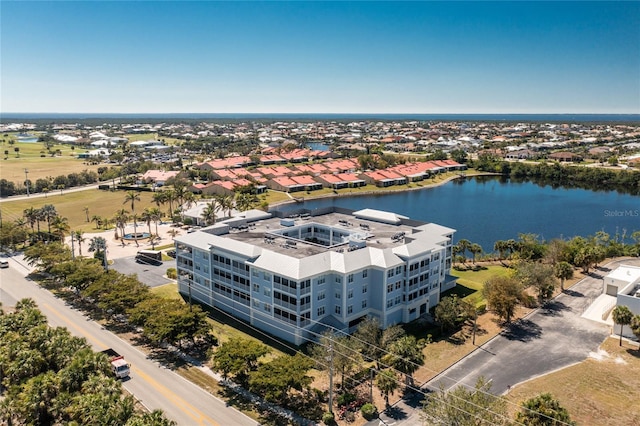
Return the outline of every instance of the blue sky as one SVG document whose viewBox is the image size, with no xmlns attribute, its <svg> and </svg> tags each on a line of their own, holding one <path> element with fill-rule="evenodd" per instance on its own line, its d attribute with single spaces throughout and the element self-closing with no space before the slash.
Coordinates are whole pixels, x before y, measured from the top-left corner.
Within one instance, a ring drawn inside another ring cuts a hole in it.
<svg viewBox="0 0 640 426">
<path fill-rule="evenodd" d="M 640 113 L 640 2 L 158 2 L 114 1 L 34 2 L 1 1 L 0 112 L 169 113 L 194 112 L 205 113 L 322 113 Z"/>
</svg>

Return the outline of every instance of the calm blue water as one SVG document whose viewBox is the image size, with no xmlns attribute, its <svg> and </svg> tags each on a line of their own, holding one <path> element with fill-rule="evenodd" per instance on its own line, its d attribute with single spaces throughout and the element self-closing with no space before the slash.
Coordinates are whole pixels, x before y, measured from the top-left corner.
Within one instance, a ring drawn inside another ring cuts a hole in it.
<svg viewBox="0 0 640 426">
<path fill-rule="evenodd" d="M 306 144 L 308 148 L 312 150 L 323 151 L 329 151 L 330 147 L 330 146 L 324 143 L 318 142 L 310 142 Z"/>
<path fill-rule="evenodd" d="M 286 211 L 302 207 L 311 209 L 333 205 L 356 210 L 366 208 L 372 208 L 391 211 L 425 222 L 433 222 L 456 229 L 455 240 L 464 238 L 480 244 L 487 251 L 492 251 L 495 240 L 517 239 L 519 233 L 534 233 L 547 240 L 558 237 L 570 238 L 577 235 L 588 236 L 602 229 L 612 235 L 626 228 L 628 237 L 634 230 L 640 230 L 640 197 L 613 192 L 597 192 L 580 189 L 570 189 L 542 187 L 532 183 L 514 183 L 496 178 L 458 180 L 438 187 L 392 194 L 352 197 L 338 197 L 307 201 L 302 204 L 287 204 L 278 209 Z"/>
</svg>

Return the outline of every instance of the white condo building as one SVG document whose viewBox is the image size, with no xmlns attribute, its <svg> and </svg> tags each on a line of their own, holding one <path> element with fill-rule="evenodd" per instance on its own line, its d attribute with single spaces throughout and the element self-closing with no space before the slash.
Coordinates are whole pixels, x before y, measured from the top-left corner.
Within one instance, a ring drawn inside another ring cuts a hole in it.
<svg viewBox="0 0 640 426">
<path fill-rule="evenodd" d="M 415 320 L 438 303 L 442 292 L 455 286 L 455 278 L 450 276 L 453 234 L 455 230 L 437 224 L 420 222 L 390 212 L 368 209 L 356 211 L 331 207 L 312 211 L 300 210 L 296 214 L 253 210 L 210 227 L 175 238 L 179 292 L 204 304 L 218 308 L 268 333 L 298 345 L 314 338 L 328 326 L 351 333 L 365 316 L 376 316 L 383 327 Z"/>
</svg>

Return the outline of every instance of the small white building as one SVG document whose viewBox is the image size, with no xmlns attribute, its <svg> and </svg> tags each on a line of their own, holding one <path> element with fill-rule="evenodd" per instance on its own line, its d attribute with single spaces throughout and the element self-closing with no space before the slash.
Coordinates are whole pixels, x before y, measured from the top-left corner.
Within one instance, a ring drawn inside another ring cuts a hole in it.
<svg viewBox="0 0 640 426">
<path fill-rule="evenodd" d="M 616 269 L 609 273 L 603 280 L 604 292 L 609 295 L 616 296 L 616 306 L 627 306 L 634 315 L 640 314 L 640 266 L 622 265 Z M 630 331 L 626 328 L 625 336 Z"/>
</svg>

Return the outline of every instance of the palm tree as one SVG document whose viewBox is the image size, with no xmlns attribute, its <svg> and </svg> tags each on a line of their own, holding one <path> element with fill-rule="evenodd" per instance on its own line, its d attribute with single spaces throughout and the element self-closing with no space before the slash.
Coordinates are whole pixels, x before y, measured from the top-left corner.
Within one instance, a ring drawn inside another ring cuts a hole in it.
<svg viewBox="0 0 640 426">
<path fill-rule="evenodd" d="M 494 247 L 494 251 L 498 251 L 499 255 L 499 260 L 503 260 L 505 257 L 505 253 L 508 249 L 508 246 L 506 241 L 502 240 L 499 240 L 495 242 Z"/>
<path fill-rule="evenodd" d="M 254 194 L 246 193 L 237 193 L 235 202 L 236 206 L 239 211 L 245 211 L 251 209 L 255 204 L 258 201 L 257 198 Z"/>
<path fill-rule="evenodd" d="M 37 209 L 33 207 L 29 207 L 23 211 L 23 215 L 29 224 L 31 228 L 33 234 L 35 231 L 35 224 L 38 220 L 38 211 Z"/>
<path fill-rule="evenodd" d="M 385 403 L 386 407 L 389 407 L 389 395 L 394 392 L 398 389 L 399 385 L 398 377 L 393 369 L 388 369 L 380 372 L 376 378 L 376 385 L 385 399 Z"/>
<path fill-rule="evenodd" d="M 70 231 L 70 226 L 66 217 L 56 216 L 53 220 L 51 225 L 58 236 L 61 242 L 64 242 L 64 237 L 66 232 Z"/>
<path fill-rule="evenodd" d="M 95 227 L 98 228 L 99 228 L 102 222 L 102 221 L 101 217 L 97 215 L 93 215 L 91 218 L 91 222 L 95 222 Z"/>
<path fill-rule="evenodd" d="M 51 224 L 53 220 L 58 214 L 54 206 L 50 204 L 48 204 L 43 206 L 40 210 L 43 218 L 47 221 L 48 229 L 48 233 L 51 234 Z"/>
<path fill-rule="evenodd" d="M 90 222 L 89 215 L 89 207 L 87 206 L 86 205 L 83 209 L 84 213 L 85 211 L 86 218 L 86 222 Z"/>
<path fill-rule="evenodd" d="M 408 335 L 399 338 L 390 345 L 389 350 L 388 360 L 393 367 L 404 374 L 405 376 L 407 386 L 411 386 L 413 382 L 412 374 L 421 366 L 424 364 L 425 358 L 423 351 L 422 352 L 423 346 L 418 342 L 414 336 Z"/>
<path fill-rule="evenodd" d="M 130 216 L 133 222 L 134 230 L 134 240 L 137 247 L 139 247 L 137 229 L 137 221 L 139 218 L 139 216 L 135 213 L 134 213 Z"/>
<path fill-rule="evenodd" d="M 149 234 L 151 234 L 151 227 L 152 215 L 150 211 L 150 208 L 145 208 L 145 210 L 141 213 L 140 218 L 143 221 L 147 224 L 148 228 Z"/>
<path fill-rule="evenodd" d="M 140 195 L 139 192 L 137 192 L 132 190 L 126 192 L 125 199 L 123 203 L 124 204 L 125 204 L 129 202 L 131 203 L 132 212 L 135 212 L 135 201 L 141 201 Z"/>
<path fill-rule="evenodd" d="M 231 217 L 231 210 L 233 209 L 234 205 L 234 199 L 232 196 L 228 195 L 220 195 L 218 198 L 218 203 L 220 204 L 220 208 L 222 211 L 226 210 L 227 212 L 227 217 Z"/>
<path fill-rule="evenodd" d="M 215 223 L 216 219 L 216 212 L 220 210 L 220 205 L 215 202 L 217 201 L 213 200 L 206 204 L 202 214 L 202 217 L 206 225 L 211 225 Z"/>
<path fill-rule="evenodd" d="M 619 324 L 621 328 L 620 329 L 620 338 L 619 345 L 622 346 L 622 337 L 623 329 L 624 325 L 629 325 L 633 319 L 633 315 L 627 306 L 621 305 L 617 305 L 613 310 L 612 314 L 614 323 Z"/>
<path fill-rule="evenodd" d="M 173 240 L 179 233 L 179 231 L 173 228 L 169 230 L 168 233 L 172 238 Z"/>
<path fill-rule="evenodd" d="M 475 259 L 477 254 L 481 254 L 483 250 L 482 251 L 482 247 L 479 244 L 475 243 L 474 243 L 470 245 L 469 250 L 471 252 L 472 256 L 472 261 L 474 265 L 475 263 Z"/>
<path fill-rule="evenodd" d="M 167 192 L 165 191 L 156 191 L 152 196 L 152 201 L 159 207 L 167 202 Z"/>
<path fill-rule="evenodd" d="M 164 214 L 158 207 L 154 207 L 149 209 L 150 217 L 151 215 L 151 220 L 154 221 L 155 225 L 156 235 L 159 236 L 158 227 L 158 223 L 164 215 Z"/>
<path fill-rule="evenodd" d="M 73 235 L 74 235 L 75 240 L 78 242 L 79 256 L 82 256 L 82 243 L 87 239 L 83 237 L 84 233 L 83 232 L 78 230 L 79 231 L 75 231 Z"/>
<path fill-rule="evenodd" d="M 104 269 L 106 270 L 108 265 L 106 252 L 107 250 L 107 245 L 106 240 L 102 237 L 96 236 L 98 237 L 93 237 L 90 241 L 88 250 L 91 252 L 96 252 L 96 258 L 102 258 Z"/>
<path fill-rule="evenodd" d="M 471 247 L 471 243 L 470 241 L 465 239 L 460 239 L 457 244 L 459 252 L 464 257 L 466 262 L 466 250 L 470 248 Z"/>
<path fill-rule="evenodd" d="M 115 222 L 116 226 L 116 229 L 119 228 L 121 229 L 121 236 L 124 237 L 125 233 L 125 229 L 126 223 L 129 218 L 129 214 L 127 213 L 129 212 L 124 209 L 120 209 L 122 210 L 117 211 L 115 216 L 114 217 Z"/>
</svg>

